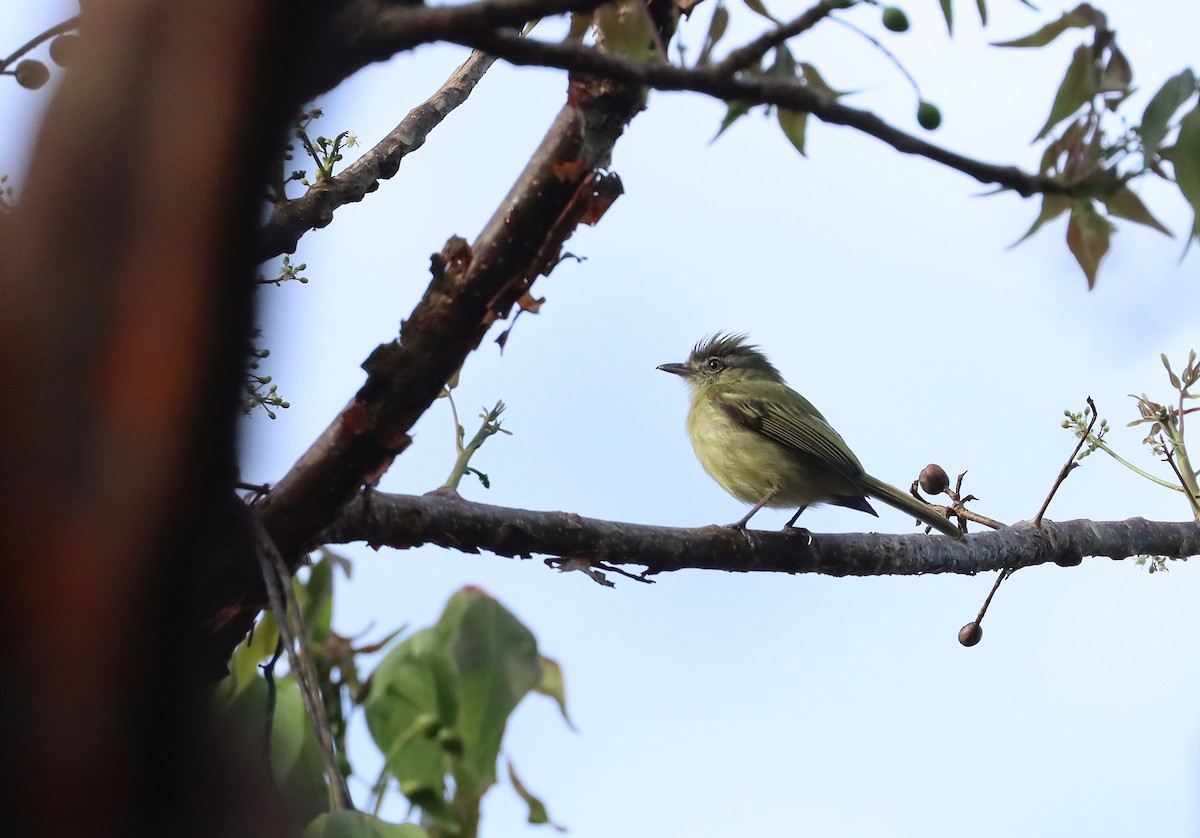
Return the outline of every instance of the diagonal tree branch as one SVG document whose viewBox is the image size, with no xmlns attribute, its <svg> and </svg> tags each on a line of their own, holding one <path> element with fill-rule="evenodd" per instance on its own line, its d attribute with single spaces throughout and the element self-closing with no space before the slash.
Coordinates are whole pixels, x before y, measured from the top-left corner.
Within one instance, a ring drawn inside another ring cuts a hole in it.
<svg viewBox="0 0 1200 838">
<path fill-rule="evenodd" d="M 598 173 L 608 164 L 614 144 L 645 103 L 641 87 L 604 80 L 571 78 L 566 103 L 519 178 L 472 246 L 453 238 L 433 260 L 433 278 L 420 302 L 402 326 L 401 339 L 379 346 L 366 361 L 367 382 L 257 508 L 261 521 L 293 568 L 306 550 L 318 544 L 322 532 L 365 485 L 373 485 L 411 441 L 409 431 L 496 319 L 504 317 L 536 279 L 555 265 L 562 244 L 580 222 L 594 223 L 619 189 L 614 177 Z M 246 628 L 263 601 L 261 586 L 246 578 L 245 596 L 221 612 L 225 627 Z M 671 0 L 651 0 L 650 10 L 665 43 L 673 33 L 675 17 Z"/>
<path fill-rule="evenodd" d="M 494 57 L 475 51 L 430 98 L 416 107 L 380 142 L 336 176 L 313 186 L 302 196 L 276 205 L 270 217 L 260 230 L 259 256 L 263 261 L 282 253 L 293 253 L 300 238 L 311 229 L 323 228 L 331 223 L 334 211 L 345 204 L 359 201 L 379 187 L 379 182 L 395 175 L 404 157 L 422 146 L 431 131 L 468 98 L 484 74 L 495 61 Z"/>
<path fill-rule="evenodd" d="M 909 575 L 931 573 L 974 574 L 983 571 L 1054 563 L 1065 567 L 1079 564 L 1086 555 L 1118 559 L 1150 554 L 1180 558 L 1200 554 L 1200 522 L 1153 522 L 1138 518 L 1114 522 L 1075 521 L 1059 522 L 1044 521 L 1041 529 L 1025 524 L 969 536 L 965 546 L 940 536 L 875 534 L 822 534 L 809 537 L 801 531 L 740 533 L 724 527 L 676 528 L 597 520 L 562 512 L 539 512 L 474 503 L 442 491 L 417 496 L 366 492 L 347 506 L 321 539 L 331 544 L 364 541 L 373 546 L 388 546 L 402 549 L 428 544 L 474 553 L 484 550 L 509 557 L 527 557 L 535 554 L 589 560 L 610 565 L 633 564 L 647 567 L 649 573 L 696 569 L 748 572 L 814 573 L 837 576 Z"/>
</svg>

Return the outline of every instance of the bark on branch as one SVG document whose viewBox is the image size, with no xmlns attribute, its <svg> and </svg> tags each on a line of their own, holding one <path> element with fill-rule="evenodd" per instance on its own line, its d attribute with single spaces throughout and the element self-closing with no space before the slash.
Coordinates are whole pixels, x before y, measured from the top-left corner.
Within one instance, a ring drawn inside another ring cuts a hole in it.
<svg viewBox="0 0 1200 838">
<path fill-rule="evenodd" d="M 675 528 L 590 519 L 572 513 L 531 511 L 470 502 L 454 494 L 440 491 L 418 496 L 366 492 L 351 502 L 321 538 L 326 543 L 359 542 L 402 549 L 428 544 L 474 553 L 485 551 L 511 557 L 549 556 L 584 559 L 611 565 L 642 565 L 650 574 L 685 569 L 722 570 L 740 572 L 818 573 L 835 576 L 907 575 L 933 573 L 968 574 L 1051 563 L 1073 567 L 1090 555 L 1121 559 L 1147 554 L 1179 558 L 1200 554 L 1200 522 L 1154 522 L 1139 518 L 1110 522 L 1079 520 L 1060 522 L 1044 521 L 1040 529 L 1027 524 L 970 535 L 964 547 L 943 536 L 875 534 L 813 534 L 811 544 L 805 532 L 748 531 L 745 535 L 724 527 Z"/>
<path fill-rule="evenodd" d="M 404 157 L 422 146 L 431 131 L 468 98 L 495 58 L 476 51 L 462 64 L 432 96 L 416 107 L 380 142 L 340 173 L 326 181 L 315 184 L 300 197 L 276 205 L 270 217 L 260 230 L 259 259 L 265 260 L 284 253 L 294 253 L 299 239 L 310 230 L 326 227 L 332 220 L 334 211 L 345 204 L 359 201 L 379 187 L 379 182 L 395 175 Z"/>
</svg>

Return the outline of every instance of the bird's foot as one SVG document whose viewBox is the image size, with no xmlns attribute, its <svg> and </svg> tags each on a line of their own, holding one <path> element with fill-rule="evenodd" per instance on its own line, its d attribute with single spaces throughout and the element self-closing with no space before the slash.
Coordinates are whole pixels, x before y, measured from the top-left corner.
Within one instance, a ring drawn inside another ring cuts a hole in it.
<svg viewBox="0 0 1200 838">
<path fill-rule="evenodd" d="M 799 534 L 804 536 L 809 546 L 813 543 L 813 534 L 807 528 L 794 526 L 793 524 L 789 523 L 781 531 L 790 534 Z"/>
</svg>

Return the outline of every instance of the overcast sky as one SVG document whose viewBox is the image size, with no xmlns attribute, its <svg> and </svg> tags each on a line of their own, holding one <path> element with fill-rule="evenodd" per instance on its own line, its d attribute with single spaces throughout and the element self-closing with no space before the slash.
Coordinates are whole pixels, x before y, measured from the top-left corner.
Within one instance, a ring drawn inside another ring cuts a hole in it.
<svg viewBox="0 0 1200 838">
<path fill-rule="evenodd" d="M 681 527 L 733 521 L 745 510 L 703 474 L 684 435 L 685 387 L 654 367 L 684 358 L 695 340 L 715 330 L 746 331 L 840 431 L 870 472 L 903 488 L 930 460 L 966 477 L 980 512 L 1008 523 L 1033 516 L 1075 441 L 1058 423 L 1090 394 L 1114 427 L 1110 440 L 1130 459 L 1165 478 L 1169 472 L 1142 447 L 1131 392 L 1170 397 L 1159 353 L 1181 364 L 1200 343 L 1200 262 L 1194 251 L 1181 262 L 1182 242 L 1123 223 L 1093 292 L 1066 250 L 1063 219 L 1011 251 L 1038 208 L 1012 195 L 984 197 L 978 183 L 840 127 L 810 124 L 807 160 L 798 155 L 771 121 L 753 113 L 710 144 L 725 106 L 697 95 L 653 93 L 612 160 L 626 191 L 596 228 L 578 231 L 566 247 L 585 261 L 566 261 L 533 289 L 548 300 L 538 316 L 522 315 L 502 356 L 489 337 L 465 366 L 456 399 L 467 426 L 481 406 L 505 399 L 510 436 L 493 437 L 472 463 L 491 476 L 492 489 L 464 481 L 463 495 L 490 503 Z M 402 552 L 348 548 L 356 576 L 336 604 L 335 625 L 345 635 L 430 624 L 457 588 L 478 583 L 520 617 L 564 668 L 575 734 L 564 727 L 551 701 L 533 695 L 515 713 L 504 751 L 573 837 L 666 836 L 1194 836 L 1200 833 L 1200 566 L 1174 563 L 1167 575 L 1104 559 L 1020 571 L 997 594 L 979 647 L 962 649 L 955 632 L 974 616 L 995 577 L 857 579 L 685 572 L 604 589 L 580 574 L 556 574 L 540 563 L 425 549 Z M 299 255 L 312 282 L 263 292 L 267 369 L 293 407 L 245 422 L 244 480 L 276 482 L 364 380 L 359 365 L 377 344 L 391 340 L 428 283 L 428 258 L 453 233 L 472 240 L 497 206 L 565 99 L 560 73 L 495 65 L 473 95 L 375 195 L 339 210 L 331 227 L 305 237 Z M 957 1 L 956 38 L 949 40 L 936 3 L 908 3 L 913 31 L 884 39 L 945 114 L 933 141 L 989 161 L 1035 167 L 1042 148 L 1033 144 L 1080 33 L 1039 51 L 998 50 L 983 44 L 1029 33 L 1061 9 L 1034 13 L 1013 0 L 993 0 L 991 26 L 982 32 L 972 3 Z M 437 87 L 466 51 L 432 46 L 366 70 L 323 99 L 325 135 L 351 129 L 368 148 Z M 1161 81 L 1195 61 L 1200 10 L 1193 0 L 1150 3 L 1104 2 L 1139 86 L 1132 122 Z M 855 104 L 915 133 L 915 99 L 901 76 L 862 38 L 826 24 L 792 48 Z M 1186 503 L 1097 453 L 1069 478 L 1048 513 L 1052 519 L 1187 518 Z M 442 483 L 454 459 L 450 410 L 440 401 L 418 423 L 415 442 L 382 481 L 386 491 L 421 493 Z M 0 84 L 0 169 L 20 178 L 42 95 Z M 0 22 L 9 49 L 75 9 L 71 2 L 5 3 Z M 801 522 L 813 531 L 908 530 L 907 517 L 884 507 L 877 519 L 844 509 L 811 509 Z M 512 791 L 499 786 L 486 798 L 484 836 L 534 836 Z M 1182 235 L 1192 213 L 1170 188 L 1140 190 L 1160 219 Z M 735 4 L 730 44 L 761 30 L 760 20 Z M 368 779 L 378 766 L 361 736 L 351 756 Z M 878 35 L 877 11 L 865 7 L 846 16 Z M 781 527 L 790 512 L 774 510 L 754 519 L 763 528 Z M 686 31 L 693 45 L 704 32 L 711 0 Z"/>
</svg>

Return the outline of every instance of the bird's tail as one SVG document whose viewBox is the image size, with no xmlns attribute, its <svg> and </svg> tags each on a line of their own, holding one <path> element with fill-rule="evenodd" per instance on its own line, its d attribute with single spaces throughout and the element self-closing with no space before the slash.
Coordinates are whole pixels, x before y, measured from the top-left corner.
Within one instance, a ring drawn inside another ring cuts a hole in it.
<svg viewBox="0 0 1200 838">
<path fill-rule="evenodd" d="M 914 516 L 926 524 L 957 540 L 961 541 L 965 538 L 958 526 L 937 512 L 932 506 L 869 475 L 864 475 L 859 479 L 867 494 L 899 510 Z"/>
</svg>

